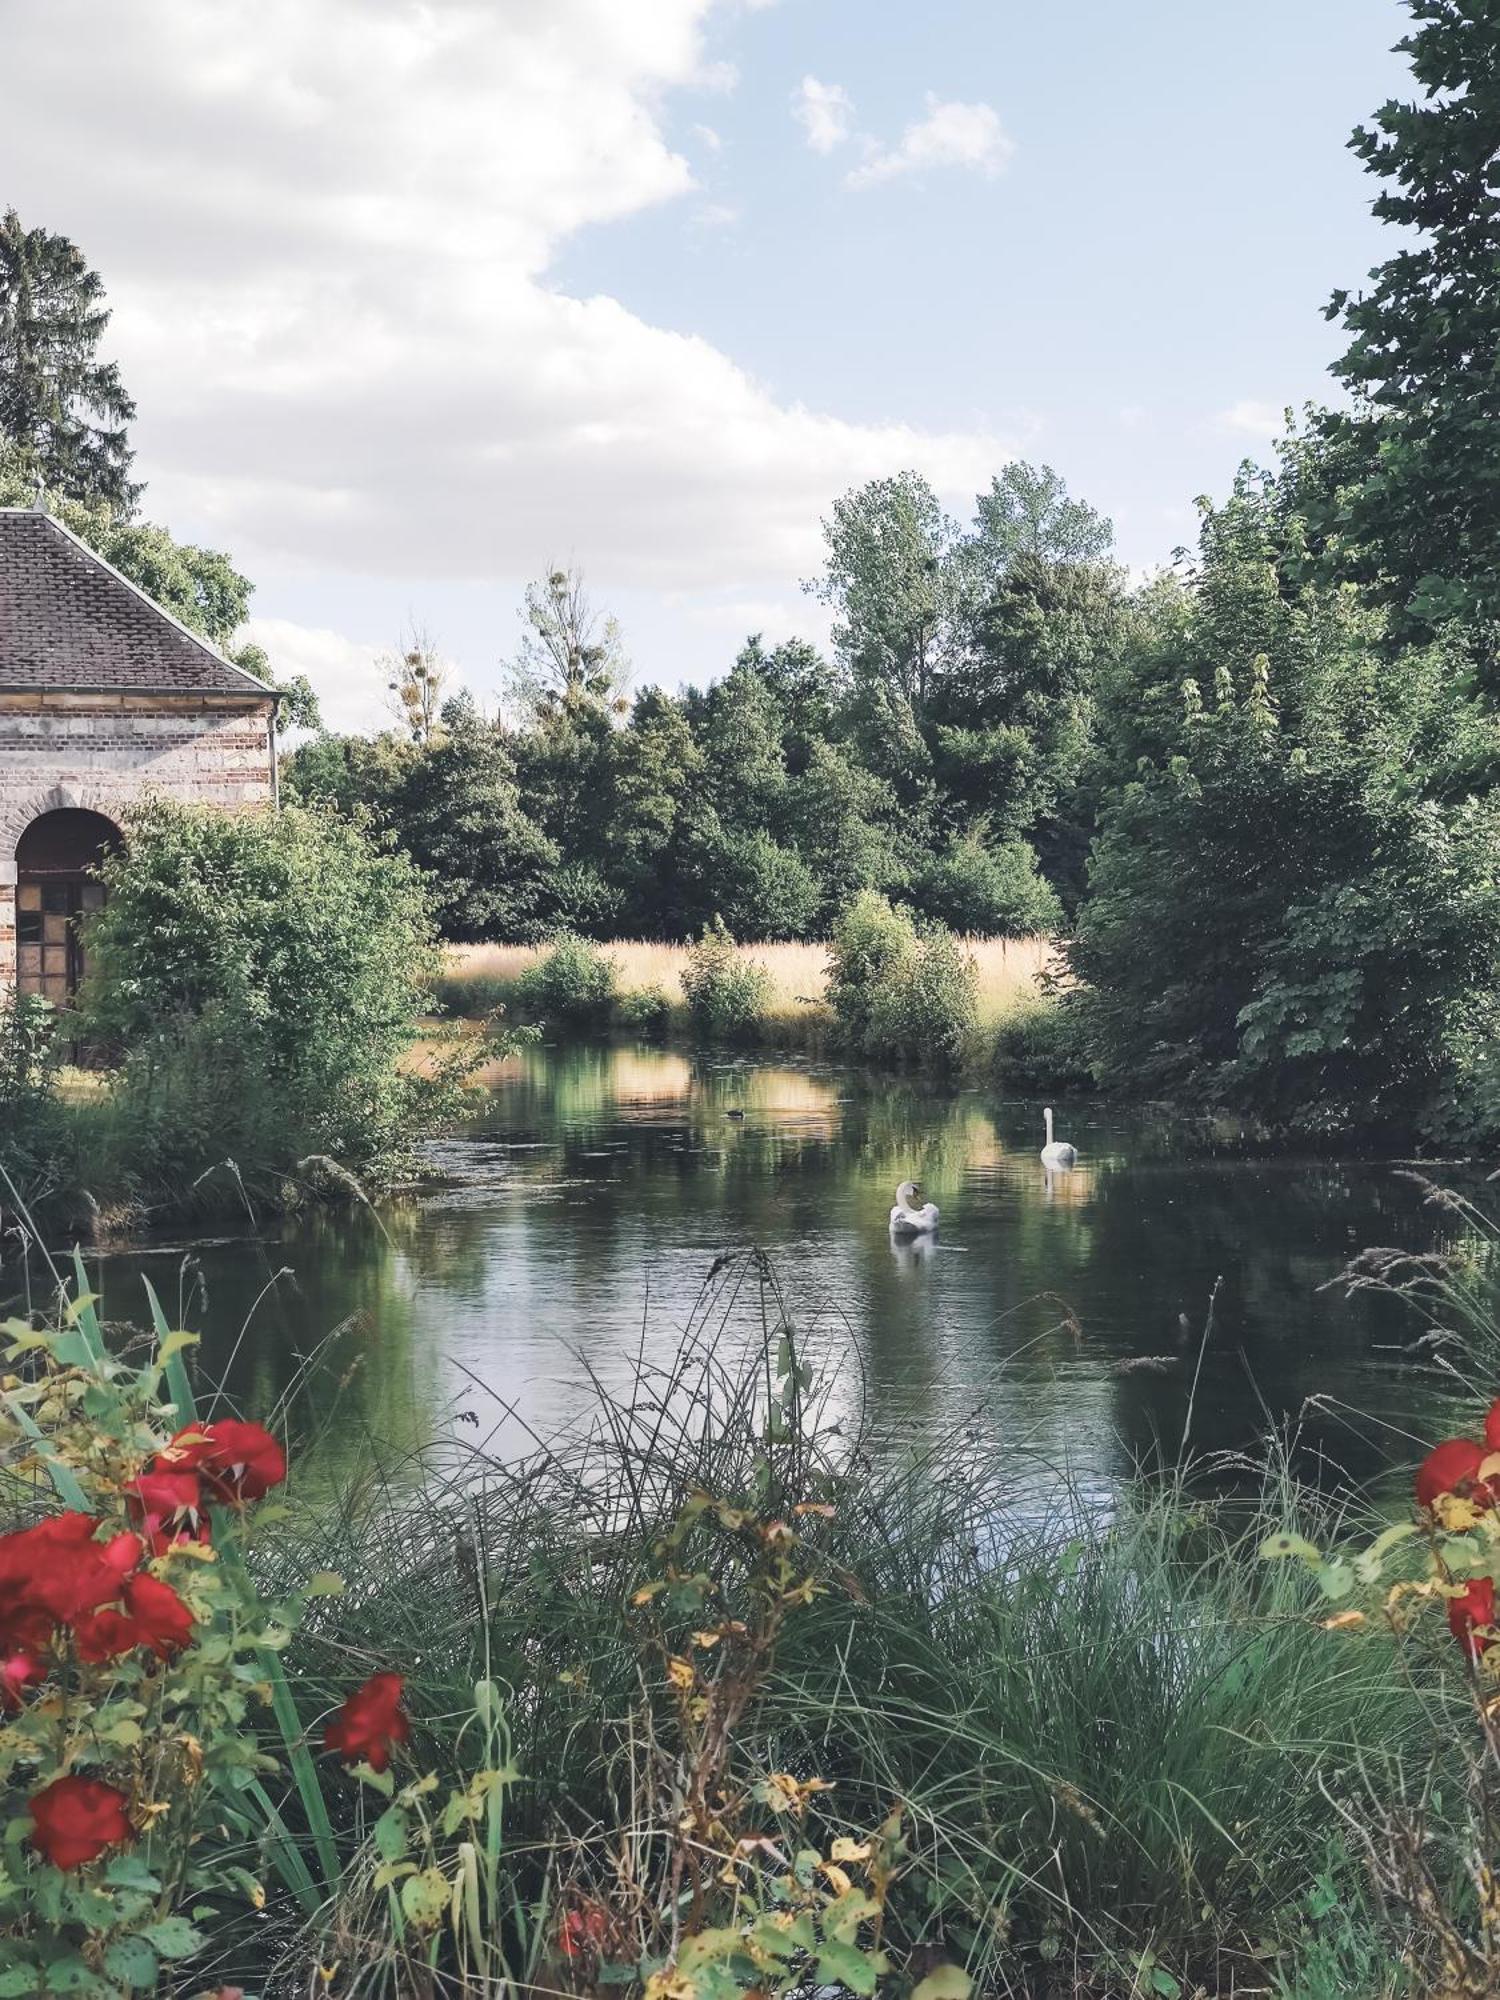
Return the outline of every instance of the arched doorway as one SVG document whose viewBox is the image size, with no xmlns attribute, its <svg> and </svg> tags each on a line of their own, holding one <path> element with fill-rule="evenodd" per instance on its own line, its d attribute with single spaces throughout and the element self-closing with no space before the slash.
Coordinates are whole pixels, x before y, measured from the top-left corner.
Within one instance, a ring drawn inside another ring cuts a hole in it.
<svg viewBox="0 0 1500 2000">
<path fill-rule="evenodd" d="M 86 969 L 81 919 L 103 906 L 104 889 L 94 872 L 102 861 L 122 844 L 118 828 L 103 815 L 83 809 L 63 808 L 44 813 L 25 828 L 16 847 L 17 875 L 16 907 L 17 987 L 21 994 L 39 994 L 64 1007 L 76 991 Z"/>
</svg>

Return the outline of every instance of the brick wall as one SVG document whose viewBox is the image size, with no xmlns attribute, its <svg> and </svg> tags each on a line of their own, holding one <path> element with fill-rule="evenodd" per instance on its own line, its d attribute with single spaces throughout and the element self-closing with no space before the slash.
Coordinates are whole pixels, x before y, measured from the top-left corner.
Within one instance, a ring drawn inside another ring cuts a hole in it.
<svg viewBox="0 0 1500 2000">
<path fill-rule="evenodd" d="M 0 990 L 12 983 L 15 963 L 16 844 L 25 828 L 42 813 L 59 808 L 87 808 L 119 822 L 131 806 L 153 793 L 234 810 L 268 806 L 275 796 L 269 701 L 207 696 L 163 698 L 52 693 L 44 695 L 0 695 Z"/>
</svg>

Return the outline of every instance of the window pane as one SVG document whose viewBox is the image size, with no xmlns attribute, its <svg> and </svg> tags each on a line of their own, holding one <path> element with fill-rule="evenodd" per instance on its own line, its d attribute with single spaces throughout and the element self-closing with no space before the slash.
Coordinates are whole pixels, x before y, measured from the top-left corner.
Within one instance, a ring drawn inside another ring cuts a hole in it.
<svg viewBox="0 0 1500 2000">
<path fill-rule="evenodd" d="M 41 885 L 34 882 L 25 882 L 19 885 L 17 898 L 18 908 L 25 910 L 40 910 L 42 899 Z"/>
<path fill-rule="evenodd" d="M 40 910 L 23 910 L 18 913 L 17 928 L 18 941 L 23 944 L 37 944 L 41 942 L 43 920 Z"/>
</svg>

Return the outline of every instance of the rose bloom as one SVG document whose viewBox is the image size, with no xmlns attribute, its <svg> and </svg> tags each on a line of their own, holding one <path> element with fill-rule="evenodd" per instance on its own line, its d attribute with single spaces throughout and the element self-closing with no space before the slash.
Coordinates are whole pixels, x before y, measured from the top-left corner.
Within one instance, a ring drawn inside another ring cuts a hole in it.
<svg viewBox="0 0 1500 2000">
<path fill-rule="evenodd" d="M 45 1667 L 35 1654 L 19 1648 L 0 1660 L 0 1712 L 15 1712 L 21 1709 L 25 1688 L 45 1679 Z"/>
<path fill-rule="evenodd" d="M 1422 1462 L 1415 1477 L 1415 1492 L 1418 1505 L 1429 1508 L 1442 1494 L 1453 1494 L 1470 1500 L 1478 1507 L 1492 1507 L 1496 1498 L 1487 1484 L 1478 1480 L 1478 1470 L 1486 1455 L 1484 1448 L 1471 1439 L 1453 1438 L 1439 1444 Z"/>
<path fill-rule="evenodd" d="M 171 1586 L 144 1572 L 127 1578 L 122 1586 L 122 1609 L 110 1605 L 76 1621 L 74 1628 L 79 1657 L 86 1662 L 99 1663 L 143 1646 L 164 1661 L 190 1643 L 194 1621 L 187 1606 Z"/>
<path fill-rule="evenodd" d="M 1475 1628 L 1494 1626 L 1496 1621 L 1496 1584 L 1488 1576 L 1471 1579 L 1459 1595 L 1448 1600 L 1447 1611 L 1449 1625 L 1454 1637 L 1465 1646 L 1472 1658 L 1478 1659 L 1495 1642 L 1493 1638 L 1481 1637 Z"/>
<path fill-rule="evenodd" d="M 212 1499 L 232 1503 L 255 1501 L 286 1478 L 286 1461 L 282 1445 L 260 1424 L 230 1419 L 182 1430 L 156 1459 L 154 1471 L 196 1469 Z"/>
<path fill-rule="evenodd" d="M 99 1780 L 70 1775 L 55 1780 L 31 1797 L 32 1844 L 56 1869 L 74 1870 L 97 1858 L 107 1847 L 133 1839 L 134 1832 L 127 1814 L 127 1798 L 117 1787 Z"/>
<path fill-rule="evenodd" d="M 366 1762 L 376 1773 L 387 1769 L 392 1746 L 407 1741 L 411 1724 L 399 1705 L 403 1689 L 403 1677 L 393 1671 L 374 1674 L 347 1699 L 325 1730 L 325 1746 L 348 1763 Z"/>
<path fill-rule="evenodd" d="M 164 1555 L 180 1542 L 193 1540 L 207 1544 L 211 1538 L 206 1503 L 195 1469 L 152 1469 L 131 1482 L 126 1491 L 126 1505 L 131 1518 L 144 1535 L 154 1556 Z"/>
<path fill-rule="evenodd" d="M 0 1537 L 0 1645 L 32 1647 L 46 1645 L 55 1627 L 71 1624 L 119 1597 L 123 1581 L 140 1563 L 143 1547 L 135 1535 L 123 1532 L 102 1543 L 95 1538 L 101 1524 L 95 1517 L 72 1511 L 54 1516 L 28 1529 Z"/>
<path fill-rule="evenodd" d="M 1484 1428 L 1485 1442 L 1490 1452 L 1500 1451 L 1500 1397 L 1492 1403 L 1486 1416 Z"/>
</svg>

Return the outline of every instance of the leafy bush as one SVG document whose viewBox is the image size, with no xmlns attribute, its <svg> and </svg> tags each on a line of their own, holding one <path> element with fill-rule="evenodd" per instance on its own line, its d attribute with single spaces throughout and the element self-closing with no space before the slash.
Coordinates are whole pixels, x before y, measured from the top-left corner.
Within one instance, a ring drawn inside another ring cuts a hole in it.
<svg viewBox="0 0 1500 2000">
<path fill-rule="evenodd" d="M 421 880 L 406 858 L 384 850 L 353 823 L 312 809 L 238 816 L 155 801 L 133 817 L 127 848 L 105 865 L 110 899 L 90 930 L 90 974 L 80 1003 L 87 1027 L 124 1051 L 108 1102 L 106 1157 L 94 1163 L 101 1185 L 149 1199 L 173 1198 L 218 1164 L 232 1159 L 239 1177 L 273 1194 L 310 1159 L 329 1159 L 378 1183 L 405 1169 L 413 1142 L 454 1111 L 464 1058 L 437 1062 L 421 1075 L 405 1063 L 437 960 Z"/>
<path fill-rule="evenodd" d="M 21 1201 L 29 1204 L 43 1193 L 56 1167 L 61 1144 L 62 1113 L 54 1091 L 62 1055 L 58 1016 L 51 1004 L 39 996 L 21 996 L 12 992 L 0 995 L 0 1164 Z M 0 1187 L 0 1208 L 6 1190 Z"/>
<path fill-rule="evenodd" d="M 903 965 L 898 976 L 875 992 L 865 1039 L 865 1053 L 872 1059 L 946 1071 L 959 1068 L 971 1046 L 977 1023 L 977 968 L 962 943 L 943 927 L 930 924 L 919 931 L 915 955 Z"/>
<path fill-rule="evenodd" d="M 918 875 L 911 894 L 915 907 L 958 931 L 978 935 L 1016 937 L 1055 933 L 1062 921 L 1061 906 L 1053 888 L 1039 875 L 1035 853 L 1026 841 L 1017 839 L 992 849 L 970 836 L 954 842 Z"/>
<path fill-rule="evenodd" d="M 1017 1008 L 999 1023 L 993 1037 L 993 1069 L 996 1080 L 1009 1090 L 1020 1094 L 1037 1093 L 1072 1094 L 1092 1088 L 1095 1080 L 1088 1061 L 1085 1025 L 1076 1006 L 1067 998 L 1038 999 Z"/>
<path fill-rule="evenodd" d="M 763 831 L 722 833 L 710 843 L 703 860 L 701 893 L 710 908 L 721 914 L 731 932 L 763 939 L 796 939 L 808 937 L 815 930 L 823 896 L 817 877 L 798 853 L 780 845 Z"/>
<path fill-rule="evenodd" d="M 551 1027 L 595 1032 L 608 1025 L 616 998 L 616 977 L 612 962 L 593 944 L 576 934 L 564 933 L 549 951 L 522 972 L 513 987 L 516 1007 Z"/>
<path fill-rule="evenodd" d="M 909 911 L 895 909 L 886 898 L 870 890 L 856 896 L 837 920 L 830 946 L 826 996 L 837 1024 L 840 1039 L 852 1050 L 862 1050 L 866 1043 L 875 997 L 880 988 L 899 978 L 916 954 L 916 927 Z"/>
<path fill-rule="evenodd" d="M 623 1029 L 645 1039 L 656 1039 L 664 1034 L 670 1021 L 671 1005 L 667 995 L 657 986 L 631 990 L 621 994 L 616 1004 L 616 1018 Z"/>
<path fill-rule="evenodd" d="M 856 898 L 838 922 L 831 945 L 828 995 L 842 1043 L 850 1050 L 871 1059 L 944 1070 L 958 1066 L 970 1046 L 977 1024 L 977 971 L 970 956 L 946 928 L 936 923 L 919 926 L 907 911 L 894 909 L 884 898 L 868 891 Z"/>
<path fill-rule="evenodd" d="M 1141 1093 L 1223 1104 L 1282 1125 L 1326 1133 L 1355 1128 L 1420 1129 L 1453 1083 L 1457 1053 L 1489 1011 L 1500 955 L 1500 809 L 1486 776 L 1500 751 L 1496 720 L 1471 699 L 1471 663 L 1453 640 L 1393 652 L 1389 622 L 1351 587 L 1294 589 L 1262 496 L 1243 482 L 1230 505 L 1207 519 L 1195 589 L 1164 583 L 1149 594 L 1105 716 L 1107 785 L 1071 962 L 1087 992 L 1091 1047 L 1102 1082 Z"/>
<path fill-rule="evenodd" d="M 758 1041 L 763 1031 L 765 1013 L 772 991 L 772 980 L 764 967 L 742 956 L 722 920 L 716 917 L 689 951 L 688 964 L 681 977 L 694 1031 L 699 1039 L 712 1043 L 743 1044 Z"/>
</svg>

